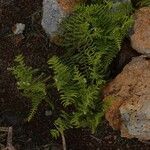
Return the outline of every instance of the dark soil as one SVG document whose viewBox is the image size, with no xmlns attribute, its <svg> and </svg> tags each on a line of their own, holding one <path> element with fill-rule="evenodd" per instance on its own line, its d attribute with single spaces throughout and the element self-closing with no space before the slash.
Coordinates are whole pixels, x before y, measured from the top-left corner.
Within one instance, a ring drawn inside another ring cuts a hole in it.
<svg viewBox="0 0 150 150">
<path fill-rule="evenodd" d="M 28 123 L 25 120 L 28 114 L 30 108 L 30 104 L 28 100 L 22 97 L 20 93 L 16 87 L 16 80 L 7 69 L 12 66 L 15 56 L 19 54 L 24 54 L 26 59 L 26 63 L 34 68 L 40 68 L 41 71 L 48 75 L 52 72 L 48 69 L 47 62 L 48 58 L 54 54 L 61 55 L 62 51 L 60 47 L 50 44 L 49 39 L 45 34 L 40 25 L 41 15 L 42 0 L 12 0 L 12 3 L 6 4 L 2 6 L 0 4 L 0 126 L 13 126 L 14 135 L 13 136 L 13 143 L 17 150 L 46 150 L 47 146 L 51 146 L 57 150 L 61 150 L 61 140 L 56 141 L 52 140 L 50 136 L 50 128 L 53 126 L 52 121 L 52 117 L 45 117 L 45 111 L 49 110 L 49 106 L 43 102 L 43 103 L 34 119 Z M 66 136 L 67 145 L 68 149 L 73 150 L 117 150 L 124 150 L 128 149 L 133 150 L 150 150 L 150 145 L 145 143 L 138 142 L 137 140 L 128 140 L 120 137 L 120 133 L 117 132 L 112 129 L 105 120 L 104 120 L 96 135 L 92 135 L 88 129 L 76 129 L 67 131 Z M 131 49 L 129 40 L 126 39 L 122 47 L 122 49 L 116 60 L 118 60 L 113 62 L 111 76 L 113 77 L 122 70 L 123 66 L 130 61 L 133 56 L 139 55 Z M 15 24 L 20 22 L 25 24 L 26 28 L 23 36 L 15 36 L 12 32 L 12 28 Z M 0 133 L 0 144 L 6 144 L 6 134 L 3 138 Z M 54 97 L 57 99 L 58 97 L 56 93 L 53 93 Z"/>
</svg>

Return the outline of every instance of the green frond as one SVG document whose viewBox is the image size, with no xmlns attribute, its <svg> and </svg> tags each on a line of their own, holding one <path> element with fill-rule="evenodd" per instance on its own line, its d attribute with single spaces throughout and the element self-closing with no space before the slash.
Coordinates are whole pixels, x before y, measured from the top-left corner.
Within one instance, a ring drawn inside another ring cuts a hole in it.
<svg viewBox="0 0 150 150">
<path fill-rule="evenodd" d="M 32 107 L 28 116 L 27 120 L 28 122 L 31 121 L 32 117 L 33 118 L 37 111 L 38 107 L 40 104 L 42 100 L 34 101 L 32 99 Z"/>
<path fill-rule="evenodd" d="M 60 61 L 59 58 L 54 56 L 54 57 L 51 58 L 48 62 L 48 63 L 50 66 L 50 68 L 53 68 L 54 72 L 54 76 L 55 84 L 57 88 L 60 93 L 61 100 L 62 104 L 66 107 L 72 104 L 73 102 L 74 104 L 74 99 L 76 98 L 78 94 L 76 90 L 73 88 L 76 88 L 72 85 L 74 85 L 73 79 L 72 81 L 73 76 L 72 74 L 72 70 L 71 70 Z"/>
<path fill-rule="evenodd" d="M 56 129 L 51 129 L 50 132 L 53 138 L 56 139 L 60 136 L 60 132 Z"/>
<path fill-rule="evenodd" d="M 62 64 L 58 57 L 55 57 L 55 56 L 51 58 L 48 62 L 48 64 L 51 66 L 49 67 L 54 69 L 54 71 L 55 77 L 54 77 L 57 89 L 59 90 L 67 84 L 67 80 L 68 82 L 71 78 L 71 73 L 66 66 Z M 60 73 L 61 71 L 61 75 Z"/>
<path fill-rule="evenodd" d="M 31 67 L 26 66 L 24 61 L 24 57 L 21 55 L 20 55 L 16 57 L 15 62 L 16 63 L 14 67 L 10 68 L 10 69 L 12 73 L 15 77 L 17 80 L 17 88 L 22 91 L 22 95 L 26 97 L 31 100 L 32 107 L 28 118 L 28 121 L 30 121 L 35 114 L 38 108 L 38 107 L 42 101 L 46 98 L 46 86 L 43 79 L 43 74 L 37 75 L 38 70 Z"/>
</svg>

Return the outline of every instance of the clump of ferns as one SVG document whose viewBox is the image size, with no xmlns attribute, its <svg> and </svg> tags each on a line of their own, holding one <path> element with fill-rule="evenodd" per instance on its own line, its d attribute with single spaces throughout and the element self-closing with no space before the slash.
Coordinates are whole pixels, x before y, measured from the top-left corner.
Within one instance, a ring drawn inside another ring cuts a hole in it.
<svg viewBox="0 0 150 150">
<path fill-rule="evenodd" d="M 60 132 L 62 136 L 65 130 L 71 127 L 87 127 L 91 128 L 93 134 L 101 121 L 101 119 L 105 111 L 106 105 L 102 103 L 101 104 L 99 99 L 101 94 L 101 90 L 104 85 L 105 81 L 105 77 L 111 63 L 118 53 L 121 47 L 122 40 L 127 34 L 130 27 L 132 26 L 133 22 L 132 16 L 130 15 L 132 11 L 132 5 L 129 3 L 110 3 L 98 4 L 94 4 L 86 6 L 84 5 L 79 6 L 70 17 L 66 18 L 62 23 L 60 28 L 63 41 L 62 45 L 65 50 L 65 55 L 60 58 L 54 56 L 48 62 L 50 66 L 54 71 L 54 76 L 55 84 L 60 94 L 60 99 L 64 107 L 74 106 L 74 111 L 70 113 L 63 111 L 59 118 L 55 121 L 55 125 L 57 130 L 52 130 L 52 136 L 57 137 Z"/>
<path fill-rule="evenodd" d="M 88 6 L 83 5 L 78 7 L 70 17 L 63 21 L 60 30 L 61 30 L 61 34 L 63 41 L 62 45 L 64 48 L 66 53 L 64 56 L 63 61 L 66 61 L 66 64 L 73 65 L 75 64 L 79 66 L 86 75 L 87 77 L 93 75 L 97 75 L 94 73 L 97 73 L 99 77 L 101 73 L 102 77 L 107 70 L 112 61 L 115 57 L 120 49 L 122 40 L 128 32 L 129 28 L 133 25 L 133 20 L 130 14 L 132 11 L 132 7 L 130 3 L 122 3 L 124 4 L 116 3 L 110 3 L 105 4 L 95 4 Z M 91 78 L 98 78 L 96 76 Z"/>
<path fill-rule="evenodd" d="M 74 68 L 70 68 L 64 64 L 63 64 L 59 58 L 54 56 L 47 62 L 50 66 L 50 68 L 54 69 L 54 75 L 55 85 L 58 90 L 60 94 L 60 100 L 64 108 L 64 109 L 60 114 L 58 118 L 54 123 L 56 129 L 52 129 L 51 132 L 52 136 L 56 138 L 60 135 L 62 136 L 63 145 L 65 145 L 64 131 L 70 128 L 87 128 L 85 127 L 91 128 L 92 132 L 93 133 L 94 133 L 104 114 L 107 105 L 104 105 L 100 104 L 100 99 L 99 101 L 100 93 L 100 88 L 97 84 L 89 83 L 88 83 L 86 78 L 79 71 L 76 66 Z M 70 111 L 69 110 L 70 108 L 74 108 Z"/>
</svg>

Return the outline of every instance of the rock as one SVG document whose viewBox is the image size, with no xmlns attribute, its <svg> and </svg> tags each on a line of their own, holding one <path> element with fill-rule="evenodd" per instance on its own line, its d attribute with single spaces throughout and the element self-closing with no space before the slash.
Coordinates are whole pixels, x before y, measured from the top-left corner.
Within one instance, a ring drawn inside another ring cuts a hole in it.
<svg viewBox="0 0 150 150">
<path fill-rule="evenodd" d="M 106 113 L 106 118 L 109 122 L 109 123 L 113 128 L 121 131 L 121 135 L 122 137 L 133 138 L 137 138 L 140 140 L 150 140 L 150 86 L 150 59 L 142 56 L 138 57 L 133 58 L 131 62 L 125 66 L 122 72 L 113 80 L 109 83 L 108 84 L 104 90 L 104 96 L 106 100 L 108 96 L 109 97 L 113 97 L 113 102 L 111 106 L 107 112 Z"/>
<path fill-rule="evenodd" d="M 69 14 L 74 10 L 75 6 L 81 3 L 87 1 L 85 0 L 57 0 L 60 6 L 63 10 L 64 11 L 67 13 L 69 13 Z"/>
<path fill-rule="evenodd" d="M 15 26 L 13 26 L 12 30 L 15 35 L 22 34 L 25 28 L 25 24 L 20 23 L 16 23 L 18 24 L 15 24 Z"/>
<path fill-rule="evenodd" d="M 135 13 L 135 20 L 134 29 L 133 27 L 134 32 L 131 36 L 131 43 L 133 48 L 138 52 L 144 54 L 149 54 L 150 52 L 150 7 L 144 7 L 140 9 Z"/>
<path fill-rule="evenodd" d="M 53 36 L 53 34 L 57 31 L 58 27 L 59 24 L 66 15 L 64 11 L 61 8 L 57 0 L 44 0 L 43 3 L 43 10 L 42 25 L 43 29 L 44 27 L 45 32 L 51 36 Z"/>
<path fill-rule="evenodd" d="M 59 25 L 65 17 L 69 15 L 73 10 L 74 7 L 82 1 L 83 0 L 43 0 L 43 12 L 42 23 L 41 23 L 43 28 L 48 35 L 52 38 L 58 33 L 60 32 L 58 30 L 59 26 Z"/>
<path fill-rule="evenodd" d="M 120 121 L 120 117 L 119 108 L 122 104 L 123 102 L 123 100 L 119 99 L 115 100 L 114 100 L 111 105 L 112 105 L 111 108 L 110 108 L 108 113 L 106 113 L 105 117 L 108 121 L 109 119 L 109 122 L 110 126 L 114 128 L 114 129 L 118 129 L 119 131 L 121 123 Z"/>
</svg>

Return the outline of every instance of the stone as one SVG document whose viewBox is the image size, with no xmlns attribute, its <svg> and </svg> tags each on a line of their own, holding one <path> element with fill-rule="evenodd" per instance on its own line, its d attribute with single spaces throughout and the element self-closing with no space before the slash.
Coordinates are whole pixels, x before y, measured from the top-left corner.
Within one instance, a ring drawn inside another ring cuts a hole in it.
<svg viewBox="0 0 150 150">
<path fill-rule="evenodd" d="M 118 100 L 114 100 L 112 103 L 110 108 L 109 109 L 109 113 L 106 113 L 105 117 L 108 121 L 109 119 L 109 122 L 110 126 L 114 129 L 118 129 L 119 131 L 121 123 L 120 121 L 120 117 L 119 108 L 122 104 L 124 102 L 120 99 L 116 99 Z"/>
<path fill-rule="evenodd" d="M 135 21 L 133 29 L 133 34 L 131 36 L 131 44 L 134 49 L 138 52 L 142 54 L 149 54 L 150 52 L 150 7 L 144 7 L 140 9 L 135 13 L 135 16 L 134 14 Z"/>
<path fill-rule="evenodd" d="M 122 137 L 131 138 L 136 138 L 142 141 L 145 140 L 150 140 L 150 60 L 148 57 L 144 56 L 139 56 L 141 57 L 137 57 L 133 58 L 131 62 L 125 66 L 122 72 L 106 86 L 103 93 L 104 95 L 104 101 L 108 97 L 113 97 L 113 102 L 112 104 L 106 113 L 105 116 L 109 123 L 113 128 L 121 131 L 121 135 Z"/>
<path fill-rule="evenodd" d="M 16 35 L 22 34 L 25 29 L 25 24 L 21 23 L 16 23 L 12 28 L 13 33 Z"/>
<path fill-rule="evenodd" d="M 84 0 L 43 0 L 43 12 L 42 23 L 41 23 L 43 28 L 48 35 L 52 38 L 59 33 L 58 28 L 59 30 L 59 26 L 63 19 L 66 17 L 73 11 L 74 7 L 82 1 Z"/>
<path fill-rule="evenodd" d="M 59 25 L 62 20 L 66 15 L 66 14 L 62 9 L 59 4 L 57 0 L 44 0 L 43 3 L 43 10 L 42 25 L 43 28 L 48 35 L 53 36 L 54 33 L 57 32 L 58 28 Z"/>
<path fill-rule="evenodd" d="M 76 5 L 77 5 L 86 1 L 87 0 L 58 0 L 58 2 L 60 6 L 65 12 L 70 14 L 74 9 Z"/>
</svg>

